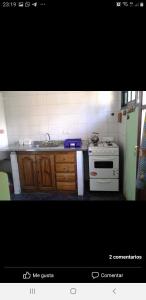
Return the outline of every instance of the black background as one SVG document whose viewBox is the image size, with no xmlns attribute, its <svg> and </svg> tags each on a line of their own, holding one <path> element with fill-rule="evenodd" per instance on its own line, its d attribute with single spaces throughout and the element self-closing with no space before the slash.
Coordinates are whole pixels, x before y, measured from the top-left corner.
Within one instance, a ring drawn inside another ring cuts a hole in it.
<svg viewBox="0 0 146 300">
<path fill-rule="evenodd" d="M 63 2 L 51 4 L 49 8 L 41 10 L 7 10 L 1 9 L 0 14 L 1 39 L 0 56 L 1 60 L 0 73 L 0 90 L 128 90 L 145 90 L 145 77 L 142 72 L 145 68 L 144 49 L 144 37 L 143 33 L 145 10 L 140 8 L 131 10 L 111 8 L 105 6 L 101 9 L 96 7 L 94 3 L 72 3 L 67 5 Z M 58 202 L 20 202 L 0 203 L 0 227 L 1 231 L 0 266 L 92 266 L 108 264 L 107 259 L 108 254 L 126 255 L 133 254 L 143 255 L 146 253 L 144 244 L 145 236 L 145 220 L 146 202 L 125 202 L 121 203 L 109 202 Z"/>
<path fill-rule="evenodd" d="M 13 202 L 1 203 L 0 225 L 1 231 L 1 267 L 25 267 L 21 272 L 29 268 L 38 267 L 55 267 L 91 267 L 91 269 L 98 267 L 109 267 L 114 266 L 121 267 L 140 266 L 145 267 L 145 236 L 144 232 L 145 224 L 145 202 L 138 203 L 120 202 L 95 202 L 82 201 L 59 202 L 31 202 Z M 109 261 L 109 255 L 143 255 L 143 261 L 134 260 L 136 261 Z M 127 270 L 126 275 L 127 280 L 138 281 L 144 282 L 145 278 L 144 270 L 137 271 Z M 1 268 L 1 271 L 14 272 L 10 280 L 15 280 L 18 270 L 9 270 Z M 68 281 L 69 276 L 66 275 Z"/>
</svg>

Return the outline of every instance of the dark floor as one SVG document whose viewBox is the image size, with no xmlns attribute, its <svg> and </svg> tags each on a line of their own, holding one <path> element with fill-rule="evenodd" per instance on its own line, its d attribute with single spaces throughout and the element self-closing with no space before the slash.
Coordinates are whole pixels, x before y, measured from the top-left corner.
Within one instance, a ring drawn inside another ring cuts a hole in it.
<svg viewBox="0 0 146 300">
<path fill-rule="evenodd" d="M 46 201 L 51 200 L 62 200 L 66 201 L 73 200 L 88 200 L 92 201 L 97 200 L 101 201 L 106 200 L 111 200 L 116 201 L 120 200 L 125 200 L 125 199 L 122 194 L 123 193 L 117 192 L 93 192 L 86 190 L 84 196 L 78 196 L 77 193 L 65 192 L 52 191 L 45 193 L 41 192 L 31 193 L 22 193 L 18 195 L 11 194 L 11 199 L 14 200 L 37 200 L 42 200 Z"/>
</svg>

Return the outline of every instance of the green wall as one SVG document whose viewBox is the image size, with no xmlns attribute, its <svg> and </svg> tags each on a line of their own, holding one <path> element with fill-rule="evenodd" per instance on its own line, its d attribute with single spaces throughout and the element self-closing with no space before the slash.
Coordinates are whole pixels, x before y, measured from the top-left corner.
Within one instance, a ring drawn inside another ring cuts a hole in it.
<svg viewBox="0 0 146 300">
<path fill-rule="evenodd" d="M 9 188 L 8 177 L 6 173 L 2 172 L 0 172 L 0 200 L 10 200 L 10 195 Z"/>
<path fill-rule="evenodd" d="M 137 144 L 138 123 L 138 106 L 135 111 L 130 113 L 129 114 L 129 119 L 126 119 L 126 126 L 125 145 L 125 153 L 124 158 L 125 156 L 124 163 L 124 193 L 126 200 L 135 200 L 136 180 L 136 171 L 137 155 L 135 151 L 135 147 Z"/>
</svg>

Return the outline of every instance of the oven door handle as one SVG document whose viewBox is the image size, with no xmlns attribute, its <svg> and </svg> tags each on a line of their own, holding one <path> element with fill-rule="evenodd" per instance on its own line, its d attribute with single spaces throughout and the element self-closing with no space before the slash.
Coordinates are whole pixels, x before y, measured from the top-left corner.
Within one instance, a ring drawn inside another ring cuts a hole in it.
<svg viewBox="0 0 146 300">
<path fill-rule="evenodd" d="M 91 159 L 96 162 L 97 160 L 97 162 L 100 161 L 106 161 L 104 162 L 109 161 L 113 161 L 118 157 L 115 158 L 114 156 L 114 158 L 109 156 L 109 158 L 107 159 L 101 158 Z"/>
<path fill-rule="evenodd" d="M 101 183 L 109 183 L 113 182 L 113 181 L 105 179 L 105 180 L 98 179 L 98 182 Z"/>
</svg>

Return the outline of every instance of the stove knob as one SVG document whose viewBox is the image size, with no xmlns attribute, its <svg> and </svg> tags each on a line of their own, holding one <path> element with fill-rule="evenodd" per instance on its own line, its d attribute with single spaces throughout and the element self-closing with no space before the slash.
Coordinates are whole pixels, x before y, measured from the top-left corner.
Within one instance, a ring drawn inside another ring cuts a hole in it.
<svg viewBox="0 0 146 300">
<path fill-rule="evenodd" d="M 90 176 L 96 176 L 97 174 L 98 173 L 93 171 L 89 173 L 92 175 Z"/>
</svg>

